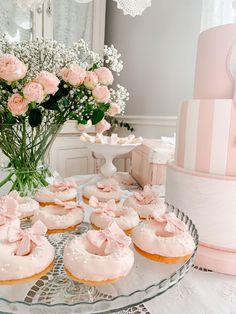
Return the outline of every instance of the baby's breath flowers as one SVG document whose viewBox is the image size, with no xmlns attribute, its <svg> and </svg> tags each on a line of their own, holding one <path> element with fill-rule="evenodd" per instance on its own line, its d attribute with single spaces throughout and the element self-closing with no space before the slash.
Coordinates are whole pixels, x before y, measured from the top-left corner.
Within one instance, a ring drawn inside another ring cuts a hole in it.
<svg viewBox="0 0 236 314">
<path fill-rule="evenodd" d="M 106 131 L 111 125 L 105 121 L 117 113 L 123 113 L 128 95 L 127 89 L 119 85 L 115 88 L 111 87 L 114 79 L 113 73 L 119 74 L 123 67 L 120 55 L 114 47 L 105 46 L 102 57 L 90 50 L 85 41 L 81 40 L 69 47 L 48 39 L 39 39 L 23 42 L 9 42 L 4 36 L 0 38 L 0 147 L 10 160 L 9 164 L 14 170 L 9 177 L 9 181 L 15 174 L 16 178 L 11 189 L 21 190 L 26 184 L 28 188 L 46 184 L 45 178 L 38 174 L 36 170 L 53 138 L 61 126 L 68 120 L 77 120 L 79 129 L 84 131 L 92 125 L 100 132 Z M 31 170 L 31 175 L 25 176 L 25 172 Z M 4 184 L 0 182 L 0 187 Z"/>
</svg>

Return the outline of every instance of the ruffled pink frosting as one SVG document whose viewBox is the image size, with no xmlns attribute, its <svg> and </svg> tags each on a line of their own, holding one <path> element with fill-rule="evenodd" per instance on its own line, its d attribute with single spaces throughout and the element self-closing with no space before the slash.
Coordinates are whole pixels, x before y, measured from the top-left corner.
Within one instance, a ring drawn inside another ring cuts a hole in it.
<svg viewBox="0 0 236 314">
<path fill-rule="evenodd" d="M 93 196 L 92 196 L 89 201 L 89 205 L 95 209 L 92 211 L 98 214 L 102 214 L 105 213 L 111 216 L 115 217 L 115 215 L 114 211 L 118 210 L 117 209 L 116 205 L 115 200 L 112 199 L 107 202 L 99 202 L 97 198 Z"/>
<path fill-rule="evenodd" d="M 179 233 L 188 231 L 187 225 L 182 221 L 178 218 L 177 219 L 176 215 L 172 212 L 167 213 L 162 216 L 157 215 L 154 211 L 153 214 L 153 219 L 159 223 L 164 224 L 164 229 L 165 231 L 173 234 L 177 234 Z"/>
<path fill-rule="evenodd" d="M 11 243 L 17 243 L 17 248 L 15 252 L 16 255 L 23 256 L 30 254 L 35 246 L 40 246 L 44 244 L 46 240 L 45 235 L 47 231 L 46 227 L 41 221 L 37 221 L 31 228 L 24 230 L 23 230 L 19 228 L 9 227 L 8 232 L 8 241 Z"/>
<path fill-rule="evenodd" d="M 9 196 L 5 196 L 0 198 L 0 226 L 4 225 L 17 218 L 20 216 L 19 210 L 19 206 L 16 200 L 13 198 Z"/>
<path fill-rule="evenodd" d="M 108 192 L 117 191 L 117 187 L 118 189 L 117 185 L 111 182 L 106 182 L 108 183 L 102 182 L 98 182 L 96 186 L 97 186 L 97 189 L 102 191 L 104 192 Z"/>
<path fill-rule="evenodd" d="M 56 182 L 58 181 L 55 182 L 51 185 L 49 186 L 49 190 L 53 192 L 59 192 L 66 191 L 72 188 L 76 188 L 77 184 L 76 186 L 75 182 Z"/>
<path fill-rule="evenodd" d="M 143 191 L 141 192 L 134 192 L 134 196 L 140 205 L 146 205 L 150 204 L 159 197 L 159 194 L 155 191 L 149 186 L 145 186 Z"/>
<path fill-rule="evenodd" d="M 20 213 L 20 218 L 22 218 L 29 217 L 33 215 L 35 211 L 39 209 L 39 203 L 33 199 L 28 197 L 21 197 L 18 192 L 14 190 L 15 191 L 12 191 L 7 195 L 15 199 L 19 206 L 18 209 Z"/>
<path fill-rule="evenodd" d="M 97 248 L 102 250 L 102 251 L 105 255 L 110 254 L 115 251 L 122 249 L 129 246 L 131 244 L 131 240 L 130 237 L 126 236 L 126 235 L 123 230 L 119 228 L 117 224 L 114 221 L 108 228 L 100 231 L 91 230 L 87 232 L 87 238 L 90 243 Z"/>
</svg>

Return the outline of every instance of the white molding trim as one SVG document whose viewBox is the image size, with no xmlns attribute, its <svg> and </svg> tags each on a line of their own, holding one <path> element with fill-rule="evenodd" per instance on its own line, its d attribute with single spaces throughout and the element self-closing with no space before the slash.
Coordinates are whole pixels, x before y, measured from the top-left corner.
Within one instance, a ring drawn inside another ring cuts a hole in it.
<svg viewBox="0 0 236 314">
<path fill-rule="evenodd" d="M 147 116 L 129 115 L 126 115 L 122 116 L 118 116 L 116 117 L 120 120 L 124 120 L 124 121 L 133 125 L 137 125 L 154 126 L 160 126 L 175 127 L 177 122 L 177 117 L 175 116 Z"/>
</svg>

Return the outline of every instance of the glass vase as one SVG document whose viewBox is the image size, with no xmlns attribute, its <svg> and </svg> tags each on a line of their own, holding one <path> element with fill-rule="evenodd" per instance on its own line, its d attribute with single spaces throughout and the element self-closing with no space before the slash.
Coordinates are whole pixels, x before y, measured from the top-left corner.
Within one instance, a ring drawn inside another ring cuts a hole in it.
<svg viewBox="0 0 236 314">
<path fill-rule="evenodd" d="M 33 196 L 36 190 L 41 187 L 46 186 L 53 181 L 58 174 L 50 168 L 48 161 L 49 151 L 54 140 L 60 129 L 61 125 L 52 125 L 48 126 L 44 124 L 34 128 L 28 125 L 25 121 L 21 123 L 11 124 L 0 124 L 0 147 L 3 153 L 6 157 L 6 161 L 0 165 L 0 195 L 4 195 L 13 190 L 17 190 L 21 196 Z"/>
</svg>

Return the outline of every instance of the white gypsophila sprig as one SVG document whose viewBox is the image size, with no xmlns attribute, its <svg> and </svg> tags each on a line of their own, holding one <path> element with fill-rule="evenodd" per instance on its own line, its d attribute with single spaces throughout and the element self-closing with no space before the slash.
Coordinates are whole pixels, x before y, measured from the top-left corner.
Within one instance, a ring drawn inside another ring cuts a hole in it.
<svg viewBox="0 0 236 314">
<path fill-rule="evenodd" d="M 124 61 L 120 60 L 121 55 L 113 45 L 109 46 L 105 45 L 104 48 L 104 62 L 105 66 L 109 67 L 110 69 L 118 74 L 122 71 L 123 67 L 123 62 Z"/>
<path fill-rule="evenodd" d="M 110 88 L 111 101 L 119 105 L 122 111 L 120 112 L 123 114 L 125 110 L 126 105 L 126 101 L 130 100 L 129 99 L 129 94 L 126 88 L 118 84 L 117 83 L 116 89 Z"/>
<path fill-rule="evenodd" d="M 0 54 L 8 53 L 12 54 L 16 56 L 23 62 L 28 65 L 27 79 L 31 79 L 35 77 L 39 71 L 46 70 L 53 73 L 57 73 L 63 67 L 68 66 L 75 63 L 80 65 L 86 69 L 88 69 L 94 64 L 101 64 L 102 60 L 100 56 L 96 53 L 90 50 L 87 43 L 82 39 L 75 43 L 71 47 L 67 47 L 63 44 L 59 43 L 54 40 L 50 40 L 45 38 L 38 38 L 32 41 L 18 42 L 9 43 L 6 38 L 6 36 L 2 36 L 0 39 Z"/>
</svg>

